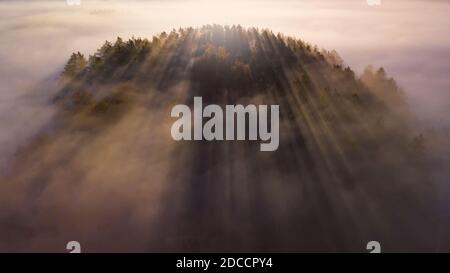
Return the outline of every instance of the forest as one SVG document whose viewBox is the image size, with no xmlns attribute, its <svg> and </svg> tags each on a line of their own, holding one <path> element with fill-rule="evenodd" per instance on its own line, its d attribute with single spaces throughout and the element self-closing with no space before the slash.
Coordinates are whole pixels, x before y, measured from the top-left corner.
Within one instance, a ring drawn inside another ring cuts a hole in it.
<svg viewBox="0 0 450 273">
<path fill-rule="evenodd" d="M 32 244 L 43 239 L 47 231 L 56 234 L 44 248 L 50 249 L 69 235 L 82 237 L 84 249 L 95 251 L 285 251 L 361 251 L 367 242 L 375 239 L 388 242 L 385 248 L 391 251 L 428 251 L 435 245 L 429 234 L 436 234 L 435 190 L 431 177 L 432 170 L 423 135 L 415 127 L 403 91 L 384 69 L 369 66 L 358 76 L 334 50 L 322 49 L 305 41 L 268 30 L 235 26 L 206 25 L 198 28 L 182 28 L 160 33 L 151 38 L 136 38 L 107 41 L 91 56 L 78 52 L 71 54 L 59 80 L 60 89 L 52 102 L 58 110 L 52 126 L 17 154 L 13 170 L 1 184 L 0 208 L 21 207 L 21 218 L 7 215 L 17 228 L 11 236 L 25 236 Z M 206 140 L 191 142 L 175 142 L 170 135 L 170 128 L 175 119 L 170 116 L 170 109 L 177 104 L 193 105 L 195 96 L 201 96 L 205 104 L 227 105 L 231 104 L 280 105 L 280 147 L 272 153 L 260 153 L 254 142 L 242 141 L 210 142 Z M 20 196 L 7 194 L 18 187 L 26 188 Z M 32 205 L 20 206 L 27 199 Z M 117 234 L 129 234 L 124 238 L 117 238 Z M 42 215 L 51 212 L 51 218 Z M 10 246 L 20 248 L 11 241 Z"/>
</svg>

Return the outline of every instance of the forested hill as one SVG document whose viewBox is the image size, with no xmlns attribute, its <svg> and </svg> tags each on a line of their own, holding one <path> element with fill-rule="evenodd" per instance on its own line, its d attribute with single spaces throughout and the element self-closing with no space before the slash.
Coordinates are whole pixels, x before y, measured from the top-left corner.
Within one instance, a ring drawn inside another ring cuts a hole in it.
<svg viewBox="0 0 450 273">
<path fill-rule="evenodd" d="M 15 217 L 18 234 L 32 241 L 41 239 L 36 227 L 57 229 L 60 234 L 83 235 L 84 248 L 92 250 L 192 251 L 364 251 L 365 243 L 374 240 L 389 242 L 386 247 L 391 250 L 430 250 L 434 243 L 427 234 L 435 234 L 434 195 L 423 138 L 413 128 L 403 92 L 384 70 L 368 67 L 360 77 L 347 66 L 335 51 L 324 50 L 300 40 L 265 30 L 237 26 L 225 27 L 215 25 L 164 32 L 150 39 L 135 38 L 104 43 L 95 54 L 88 56 L 78 52 L 71 56 L 61 76 L 61 90 L 53 101 L 59 112 L 55 118 L 56 130 L 39 137 L 17 157 L 16 170 L 4 185 L 13 183 L 28 188 L 36 202 L 23 210 L 36 220 L 25 224 Z M 170 135 L 170 127 L 174 121 L 169 110 L 176 104 L 192 104 L 194 96 L 202 96 L 205 104 L 278 104 L 280 108 L 280 147 L 274 152 L 262 153 L 249 141 L 174 141 Z M 52 208 L 52 219 L 32 214 L 40 208 Z M 19 199 L 2 199 L 0 207 L 16 206 Z M 128 235 L 115 244 L 118 233 Z M 58 224 L 61 217 L 67 222 Z"/>
<path fill-rule="evenodd" d="M 175 30 L 169 33 L 164 32 L 150 39 L 133 38 L 127 41 L 119 38 L 113 43 L 107 41 L 97 52 L 86 59 L 84 55 L 78 52 L 71 56 L 62 75 L 76 84 L 86 83 L 90 85 L 110 83 L 131 82 L 163 90 L 183 80 L 189 81 L 193 84 L 199 84 L 202 95 L 210 95 L 228 90 L 237 97 L 252 95 L 271 88 L 284 91 L 288 88 L 293 89 L 323 89 L 330 93 L 334 93 L 366 96 L 366 86 L 356 79 L 353 71 L 345 65 L 336 51 L 328 51 L 311 45 L 300 40 L 273 33 L 269 30 L 245 29 L 239 26 L 228 27 L 214 26 L 206 26 L 198 29 L 191 28 Z M 391 93 L 387 97 L 401 96 L 394 81 L 387 78 L 382 68 L 376 72 L 368 70 L 362 79 L 369 85 L 383 84 L 384 93 Z M 68 85 L 68 89 L 74 86 Z"/>
</svg>

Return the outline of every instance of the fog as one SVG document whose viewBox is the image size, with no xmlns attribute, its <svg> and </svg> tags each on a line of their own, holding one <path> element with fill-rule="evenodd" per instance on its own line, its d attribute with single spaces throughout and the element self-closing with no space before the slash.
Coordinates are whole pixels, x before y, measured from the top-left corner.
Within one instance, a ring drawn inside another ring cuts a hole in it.
<svg viewBox="0 0 450 273">
<path fill-rule="evenodd" d="M 117 36 L 128 37 L 148 37 L 158 32 L 169 31 L 174 28 L 217 23 L 232 25 L 255 26 L 294 36 L 327 49 L 336 49 L 353 69 L 360 73 L 366 65 L 383 66 L 406 90 L 412 107 L 422 122 L 441 125 L 450 123 L 446 117 L 450 109 L 450 79 L 448 75 L 450 71 L 450 38 L 447 34 L 447 29 L 450 24 L 450 4 L 446 1 L 383 1 L 381 6 L 375 7 L 368 6 L 364 0 L 316 1 L 154 1 L 82 1 L 80 6 L 70 6 L 62 1 L 1 1 L 0 6 L 2 18 L 0 25 L 0 83 L 0 111 L 2 118 L 25 92 L 31 92 L 40 81 L 54 77 L 58 74 L 71 52 L 80 51 L 87 54 L 92 53 L 106 40 L 114 40 Z M 8 143 L 9 136 L 14 130 L 2 134 L 1 143 Z M 5 128 L 12 120 L 3 118 L 0 127 Z M 17 122 L 26 122 L 27 117 L 19 115 Z"/>
<path fill-rule="evenodd" d="M 348 65 L 360 74 L 367 65 L 383 66 L 405 90 L 410 106 L 423 127 L 433 127 L 450 126 L 450 61 L 450 38 L 448 34 L 450 3 L 446 1 L 406 1 L 384 0 L 380 7 L 369 7 L 364 0 L 316 1 L 176 1 L 82 1 L 81 6 L 69 6 L 63 0 L 59 1 L 0 1 L 0 84 L 0 164 L 2 172 L 8 169 L 9 160 L 21 146 L 26 146 L 29 140 L 41 130 L 46 130 L 54 112 L 50 102 L 57 88 L 54 83 L 71 53 L 75 51 L 91 54 L 107 40 L 113 41 L 118 35 L 124 38 L 137 37 L 149 37 L 156 33 L 180 27 L 199 26 L 206 24 L 240 24 L 244 26 L 265 28 L 291 35 L 329 50 L 336 49 Z M 122 191 L 121 184 L 100 185 L 100 191 L 105 195 L 92 198 L 94 181 L 100 176 L 119 181 L 114 172 L 108 173 L 93 169 L 86 173 L 86 185 L 80 195 L 81 199 L 71 207 L 75 218 L 80 205 L 89 213 L 89 205 L 104 204 Z M 128 211 L 127 201 L 137 197 L 133 204 L 143 200 L 157 205 L 162 197 L 158 194 L 165 191 L 162 176 L 159 184 L 148 185 L 142 184 L 126 193 L 127 199 L 117 208 Z M 43 208 L 49 209 L 60 218 L 66 215 L 67 211 L 58 211 L 56 204 L 64 203 L 64 198 L 70 198 L 70 192 L 63 195 L 65 184 L 54 184 L 41 201 Z M 130 221 L 137 226 L 151 226 L 146 217 L 157 213 L 157 208 L 146 208 L 147 203 L 142 203 Z M 148 125 L 152 121 L 144 120 L 137 109 L 135 123 L 121 123 L 114 129 L 119 132 L 126 132 L 128 128 L 139 129 L 142 123 Z M 105 134 L 97 143 L 89 144 L 100 152 L 93 162 L 103 160 L 101 152 L 102 142 L 120 141 L 122 135 L 109 136 Z M 115 151 L 102 151 L 119 157 L 118 161 L 110 164 L 119 168 L 121 163 L 119 155 L 130 148 L 117 146 Z M 71 180 L 70 173 L 60 169 L 54 176 L 53 181 Z M 135 148 L 136 168 L 146 169 L 138 163 L 143 153 L 140 146 Z M 172 152 L 166 149 L 167 142 L 148 144 L 161 147 L 161 154 L 169 156 Z M 153 175 L 153 167 L 144 172 L 135 174 L 137 180 Z M 81 142 L 76 139 L 59 139 L 54 143 L 71 143 L 75 146 Z M 32 242 L 36 250 L 46 237 L 42 234 Z M 166 162 L 154 165 L 164 176 L 167 169 Z M 48 227 L 48 219 L 36 217 L 42 227 Z M 448 178 L 446 173 L 435 173 L 439 180 Z M 94 212 L 81 220 L 97 218 Z M 102 215 L 102 223 L 108 224 L 108 215 Z M 122 231 L 111 230 L 111 238 Z M 161 123 L 161 130 L 166 130 L 169 124 Z M 143 126 L 141 131 L 151 130 L 150 126 Z M 137 235 L 129 240 L 140 241 Z M 443 200 L 449 195 L 442 191 Z M 67 240 L 64 233 L 60 241 Z M 9 198 L 27 198 L 26 194 L 20 197 Z M 443 213 L 447 213 L 444 202 Z M 151 160 L 159 162 L 156 156 Z M 94 223 L 91 228 L 97 228 Z"/>
</svg>

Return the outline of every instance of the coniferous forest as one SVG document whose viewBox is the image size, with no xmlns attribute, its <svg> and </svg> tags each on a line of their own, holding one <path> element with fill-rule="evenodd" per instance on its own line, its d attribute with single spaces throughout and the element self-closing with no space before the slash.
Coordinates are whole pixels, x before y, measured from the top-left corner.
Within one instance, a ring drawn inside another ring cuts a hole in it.
<svg viewBox="0 0 450 273">
<path fill-rule="evenodd" d="M 50 250 L 66 242 L 68 237 L 78 238 L 89 251 L 254 251 L 258 252 L 325 251 L 365 251 L 366 243 L 373 240 L 383 241 L 385 251 L 431 251 L 436 244 L 430 234 L 437 234 L 436 191 L 432 178 L 432 164 L 424 137 L 416 128 L 403 91 L 384 69 L 368 65 L 362 75 L 357 75 L 334 50 L 323 49 L 300 39 L 262 29 L 233 26 L 209 25 L 197 28 L 182 28 L 158 34 L 151 38 L 136 38 L 107 41 L 92 56 L 78 51 L 70 55 L 58 81 L 59 90 L 51 102 L 58 109 L 51 126 L 18 151 L 8 175 L 0 180 L 2 218 L 13 226 L 4 243 L 13 251 L 23 249 L 13 239 L 18 236 L 28 238 L 28 249 Z M 169 136 L 173 120 L 169 110 L 176 104 L 192 105 L 194 96 L 202 96 L 204 104 L 280 105 L 280 146 L 275 152 L 259 152 L 258 143 L 244 141 L 202 141 L 176 142 Z M 8 195 L 16 187 L 28 189 Z"/>
</svg>

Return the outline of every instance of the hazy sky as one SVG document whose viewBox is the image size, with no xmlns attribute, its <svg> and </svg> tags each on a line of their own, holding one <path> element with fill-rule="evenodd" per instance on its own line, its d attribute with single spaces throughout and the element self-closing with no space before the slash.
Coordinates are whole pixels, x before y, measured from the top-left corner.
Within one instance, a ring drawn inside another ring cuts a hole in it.
<svg viewBox="0 0 450 273">
<path fill-rule="evenodd" d="M 238 24 L 270 29 L 297 37 L 327 49 L 336 49 L 353 69 L 360 73 L 367 64 L 382 66 L 405 88 L 412 107 L 424 123 L 449 124 L 450 102 L 450 36 L 447 31 L 450 24 L 450 1 L 382 0 L 382 6 L 369 6 L 365 0 L 333 0 L 315 1 L 311 0 L 219 1 L 203 0 L 141 1 L 92 1 L 82 0 L 80 6 L 68 6 L 65 0 L 37 1 L 0 1 L 0 128 L 0 155 L 14 150 L 16 144 L 38 129 L 52 115 L 48 108 L 40 108 L 42 94 L 49 94 L 36 86 L 39 82 L 57 76 L 72 51 L 80 51 L 87 54 L 92 53 L 106 40 L 113 40 L 119 35 L 126 38 L 133 36 L 148 37 L 158 32 L 169 31 L 173 28 L 211 24 Z"/>
</svg>

